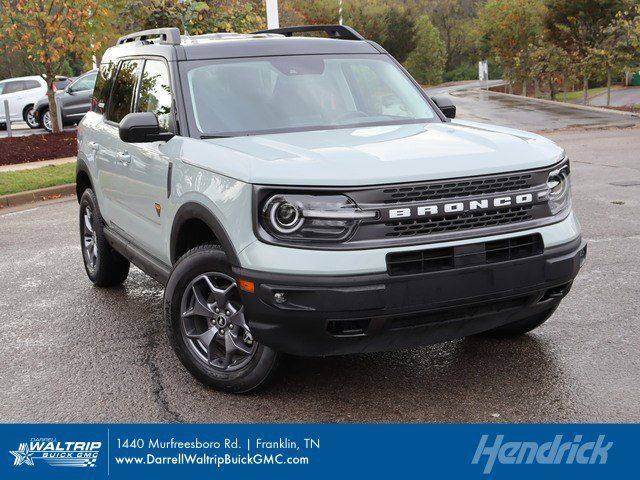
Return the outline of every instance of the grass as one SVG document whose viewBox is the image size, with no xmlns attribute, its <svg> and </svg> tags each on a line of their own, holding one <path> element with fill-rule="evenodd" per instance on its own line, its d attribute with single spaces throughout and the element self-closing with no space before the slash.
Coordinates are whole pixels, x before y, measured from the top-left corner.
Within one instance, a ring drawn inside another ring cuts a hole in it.
<svg viewBox="0 0 640 480">
<path fill-rule="evenodd" d="M 5 172 L 0 172 L 0 195 L 5 195 L 43 188 L 73 183 L 75 182 L 75 174 L 76 164 L 74 162 L 55 166 L 52 165 L 34 169 Z"/>
<path fill-rule="evenodd" d="M 569 102 L 578 100 L 582 100 L 584 95 L 582 90 L 578 90 L 580 91 L 567 92 L 566 97 L 566 101 Z M 606 92 L 607 87 L 600 87 L 596 88 L 592 88 L 588 90 L 589 99 L 590 98 L 601 93 Z M 560 91 L 557 94 L 557 99 L 563 101 L 564 99 L 564 93 Z"/>
</svg>

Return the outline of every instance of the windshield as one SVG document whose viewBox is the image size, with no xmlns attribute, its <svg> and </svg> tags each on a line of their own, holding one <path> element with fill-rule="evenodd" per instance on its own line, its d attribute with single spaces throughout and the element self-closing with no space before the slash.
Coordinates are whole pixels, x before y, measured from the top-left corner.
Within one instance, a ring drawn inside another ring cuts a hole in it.
<svg viewBox="0 0 640 480">
<path fill-rule="evenodd" d="M 322 129 L 440 121 L 422 94 L 406 75 L 385 55 L 307 55 L 300 56 L 265 57 L 236 60 L 212 60 L 186 63 L 188 70 L 183 70 L 189 90 L 193 120 L 201 136 L 231 136 Z"/>
</svg>

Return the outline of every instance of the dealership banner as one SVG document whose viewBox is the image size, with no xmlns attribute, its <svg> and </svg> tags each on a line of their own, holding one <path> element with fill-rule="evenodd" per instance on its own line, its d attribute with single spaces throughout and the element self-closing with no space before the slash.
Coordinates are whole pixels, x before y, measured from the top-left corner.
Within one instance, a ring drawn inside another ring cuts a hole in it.
<svg viewBox="0 0 640 480">
<path fill-rule="evenodd" d="M 398 478 L 536 478 L 555 479 L 620 478 L 638 472 L 640 425 L 581 424 L 515 425 L 508 424 L 438 425 L 337 425 L 315 424 L 285 425 L 250 424 L 246 425 L 116 424 L 9 424 L 0 426 L 0 479 L 102 479 L 187 478 L 279 479 Z"/>
</svg>

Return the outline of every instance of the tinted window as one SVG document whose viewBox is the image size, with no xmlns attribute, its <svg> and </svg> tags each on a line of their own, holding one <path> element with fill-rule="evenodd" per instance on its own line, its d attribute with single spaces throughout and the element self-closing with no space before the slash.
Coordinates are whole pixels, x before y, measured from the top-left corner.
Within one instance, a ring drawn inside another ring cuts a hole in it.
<svg viewBox="0 0 640 480">
<path fill-rule="evenodd" d="M 113 77 L 115 72 L 115 65 L 112 63 L 104 63 L 106 64 L 101 64 L 96 78 L 95 86 L 91 103 L 91 111 L 95 112 L 99 114 L 104 114 L 113 81 Z"/>
<path fill-rule="evenodd" d="M 142 60 L 128 60 L 122 62 L 117 74 L 114 84 L 109 104 L 107 119 L 118 124 L 127 114 L 132 112 L 134 94 L 137 83 L 138 75 Z"/>
<path fill-rule="evenodd" d="M 82 91 L 93 90 L 96 82 L 97 74 L 91 74 L 78 79 L 76 82 L 69 86 L 73 91 L 78 92 Z"/>
<path fill-rule="evenodd" d="M 171 112 L 172 101 L 171 94 L 169 75 L 166 64 L 161 61 L 153 60 L 147 60 L 145 64 L 140 86 L 140 94 L 137 109 L 138 112 L 152 112 L 156 114 L 159 122 L 160 130 L 165 132 L 172 131 Z"/>
<path fill-rule="evenodd" d="M 10 81 L 5 84 L 5 87 L 3 93 L 6 94 L 18 92 L 24 90 L 24 82 L 22 81 Z"/>
<path fill-rule="evenodd" d="M 34 80 L 29 80 L 24 82 L 25 84 L 25 89 L 36 89 L 41 87 L 40 83 Z"/>
</svg>

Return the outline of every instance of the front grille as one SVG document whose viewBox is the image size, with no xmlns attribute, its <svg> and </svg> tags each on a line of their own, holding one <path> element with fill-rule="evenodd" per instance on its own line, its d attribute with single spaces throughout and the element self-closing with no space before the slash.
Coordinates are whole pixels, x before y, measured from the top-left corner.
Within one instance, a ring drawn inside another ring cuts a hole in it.
<svg viewBox="0 0 640 480">
<path fill-rule="evenodd" d="M 532 206 L 523 206 L 499 210 L 442 216 L 430 218 L 389 222 L 385 224 L 388 228 L 385 234 L 386 237 L 406 237 L 479 228 L 510 224 L 525 221 L 532 219 Z"/>
<path fill-rule="evenodd" d="M 409 252 L 392 253 L 387 255 L 387 270 L 390 276 L 408 275 L 441 271 L 464 267 L 490 264 L 525 258 L 541 254 L 544 249 L 541 234 L 534 234 L 480 243 L 450 247 Z"/>
<path fill-rule="evenodd" d="M 504 192 L 514 192 L 523 190 L 531 187 L 533 175 L 527 173 L 507 176 L 462 180 L 453 182 L 402 186 L 387 188 L 382 191 L 384 204 L 394 204 L 445 199 L 466 197 L 474 195 L 483 195 Z"/>
</svg>

